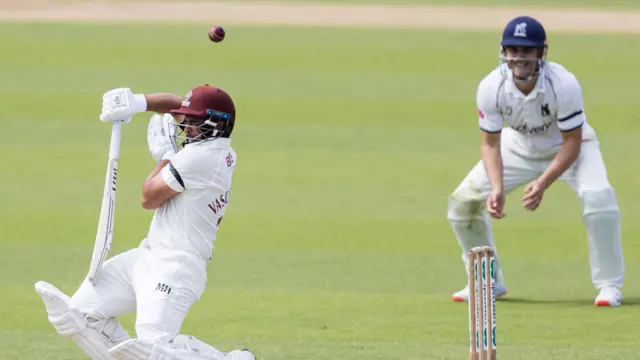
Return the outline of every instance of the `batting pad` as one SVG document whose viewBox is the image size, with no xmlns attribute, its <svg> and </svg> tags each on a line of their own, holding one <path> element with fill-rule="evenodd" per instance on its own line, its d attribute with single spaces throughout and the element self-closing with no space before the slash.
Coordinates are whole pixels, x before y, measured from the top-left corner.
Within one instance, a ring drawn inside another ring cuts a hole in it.
<svg viewBox="0 0 640 360">
<path fill-rule="evenodd" d="M 110 349 L 109 352 L 114 359 L 121 360 L 184 360 L 184 358 L 172 353 L 172 349 L 162 344 L 153 342 L 154 341 L 143 339 L 129 339 Z"/>
<path fill-rule="evenodd" d="M 87 327 L 87 322 L 83 315 L 76 309 L 71 309 L 68 304 L 70 298 L 52 285 L 43 281 L 39 281 L 35 286 L 36 291 L 41 297 L 47 311 L 49 321 L 60 335 L 69 338 L 92 360 L 113 360 L 108 351 L 108 347 L 98 333 Z"/>
<path fill-rule="evenodd" d="M 235 350 L 229 353 L 221 352 L 191 336 L 178 335 L 178 341 L 174 341 L 173 346 L 169 343 L 144 339 L 130 339 L 125 341 L 110 349 L 109 352 L 114 359 L 121 360 L 256 360 L 251 352 Z M 189 346 L 194 345 L 198 347 Z"/>
</svg>

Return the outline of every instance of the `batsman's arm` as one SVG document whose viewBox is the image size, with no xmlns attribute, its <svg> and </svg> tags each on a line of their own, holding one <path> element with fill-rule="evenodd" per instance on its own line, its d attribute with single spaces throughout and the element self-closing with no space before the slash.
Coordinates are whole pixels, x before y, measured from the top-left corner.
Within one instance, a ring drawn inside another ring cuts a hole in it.
<svg viewBox="0 0 640 360">
<path fill-rule="evenodd" d="M 144 209 L 151 210 L 156 209 L 163 205 L 165 202 L 178 193 L 178 192 L 170 187 L 165 181 L 161 173 L 162 169 L 166 166 L 171 166 L 170 160 L 160 160 L 153 170 L 150 172 L 143 185 L 141 202 Z"/>
<path fill-rule="evenodd" d="M 181 107 L 182 99 L 180 96 L 174 94 L 168 93 L 154 93 L 152 94 L 144 94 L 144 98 L 146 102 L 146 111 L 149 111 L 162 114 L 167 113 L 171 110 L 178 109 Z"/>
<path fill-rule="evenodd" d="M 482 141 L 481 150 L 483 163 L 490 181 L 491 189 L 495 191 L 503 191 L 503 165 L 500 146 L 501 146 L 501 140 L 500 133 L 494 133 L 482 131 Z"/>
<path fill-rule="evenodd" d="M 103 121 L 130 121 L 132 117 L 136 114 L 148 111 L 164 114 L 171 110 L 180 108 L 182 103 L 182 97 L 169 93 L 153 93 L 151 94 L 133 93 L 130 88 L 115 88 L 103 94 L 102 111 L 99 118 Z"/>
</svg>

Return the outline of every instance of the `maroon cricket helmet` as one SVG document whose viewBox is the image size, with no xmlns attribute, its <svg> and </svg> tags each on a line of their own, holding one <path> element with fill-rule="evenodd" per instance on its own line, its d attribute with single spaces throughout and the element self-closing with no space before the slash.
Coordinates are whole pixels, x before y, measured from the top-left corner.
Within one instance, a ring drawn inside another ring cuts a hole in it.
<svg viewBox="0 0 640 360">
<path fill-rule="evenodd" d="M 171 110 L 170 113 L 175 114 L 181 114 L 204 119 L 216 123 L 221 120 L 225 120 L 227 125 L 226 128 L 227 136 L 222 137 L 227 137 L 231 134 L 235 121 L 236 113 L 235 106 L 232 99 L 228 93 L 221 89 L 207 84 L 192 88 L 185 96 L 180 108 L 175 110 Z"/>
</svg>

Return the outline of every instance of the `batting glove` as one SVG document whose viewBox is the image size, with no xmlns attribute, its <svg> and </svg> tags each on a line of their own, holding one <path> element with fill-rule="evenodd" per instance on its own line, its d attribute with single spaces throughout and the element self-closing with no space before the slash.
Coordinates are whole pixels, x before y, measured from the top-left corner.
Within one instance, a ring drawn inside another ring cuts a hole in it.
<svg viewBox="0 0 640 360">
<path fill-rule="evenodd" d="M 169 128 L 174 121 L 174 118 L 169 114 L 160 115 L 158 114 L 154 114 L 149 121 L 147 132 L 147 139 L 150 153 L 156 162 L 169 159 L 176 153 L 169 134 L 170 134 Z"/>
<path fill-rule="evenodd" d="M 118 88 L 108 91 L 103 95 L 102 108 L 102 112 L 100 116 L 100 120 L 105 121 L 123 121 L 127 124 L 136 113 L 137 113 L 146 111 L 147 105 L 145 96 L 142 94 L 133 94 L 129 88 Z"/>
</svg>

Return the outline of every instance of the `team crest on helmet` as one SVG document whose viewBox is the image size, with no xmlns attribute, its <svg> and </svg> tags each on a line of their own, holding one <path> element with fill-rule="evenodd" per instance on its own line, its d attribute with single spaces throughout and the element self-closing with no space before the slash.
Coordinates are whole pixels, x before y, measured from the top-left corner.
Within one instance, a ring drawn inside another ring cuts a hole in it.
<svg viewBox="0 0 640 360">
<path fill-rule="evenodd" d="M 184 107 L 189 107 L 190 105 L 190 99 L 192 95 L 192 91 L 189 91 L 185 96 L 184 100 L 181 105 Z"/>
<path fill-rule="evenodd" d="M 527 36 L 526 29 L 527 23 L 523 22 L 524 23 L 517 24 L 515 27 L 514 36 L 518 37 L 522 37 L 526 38 Z"/>
</svg>

